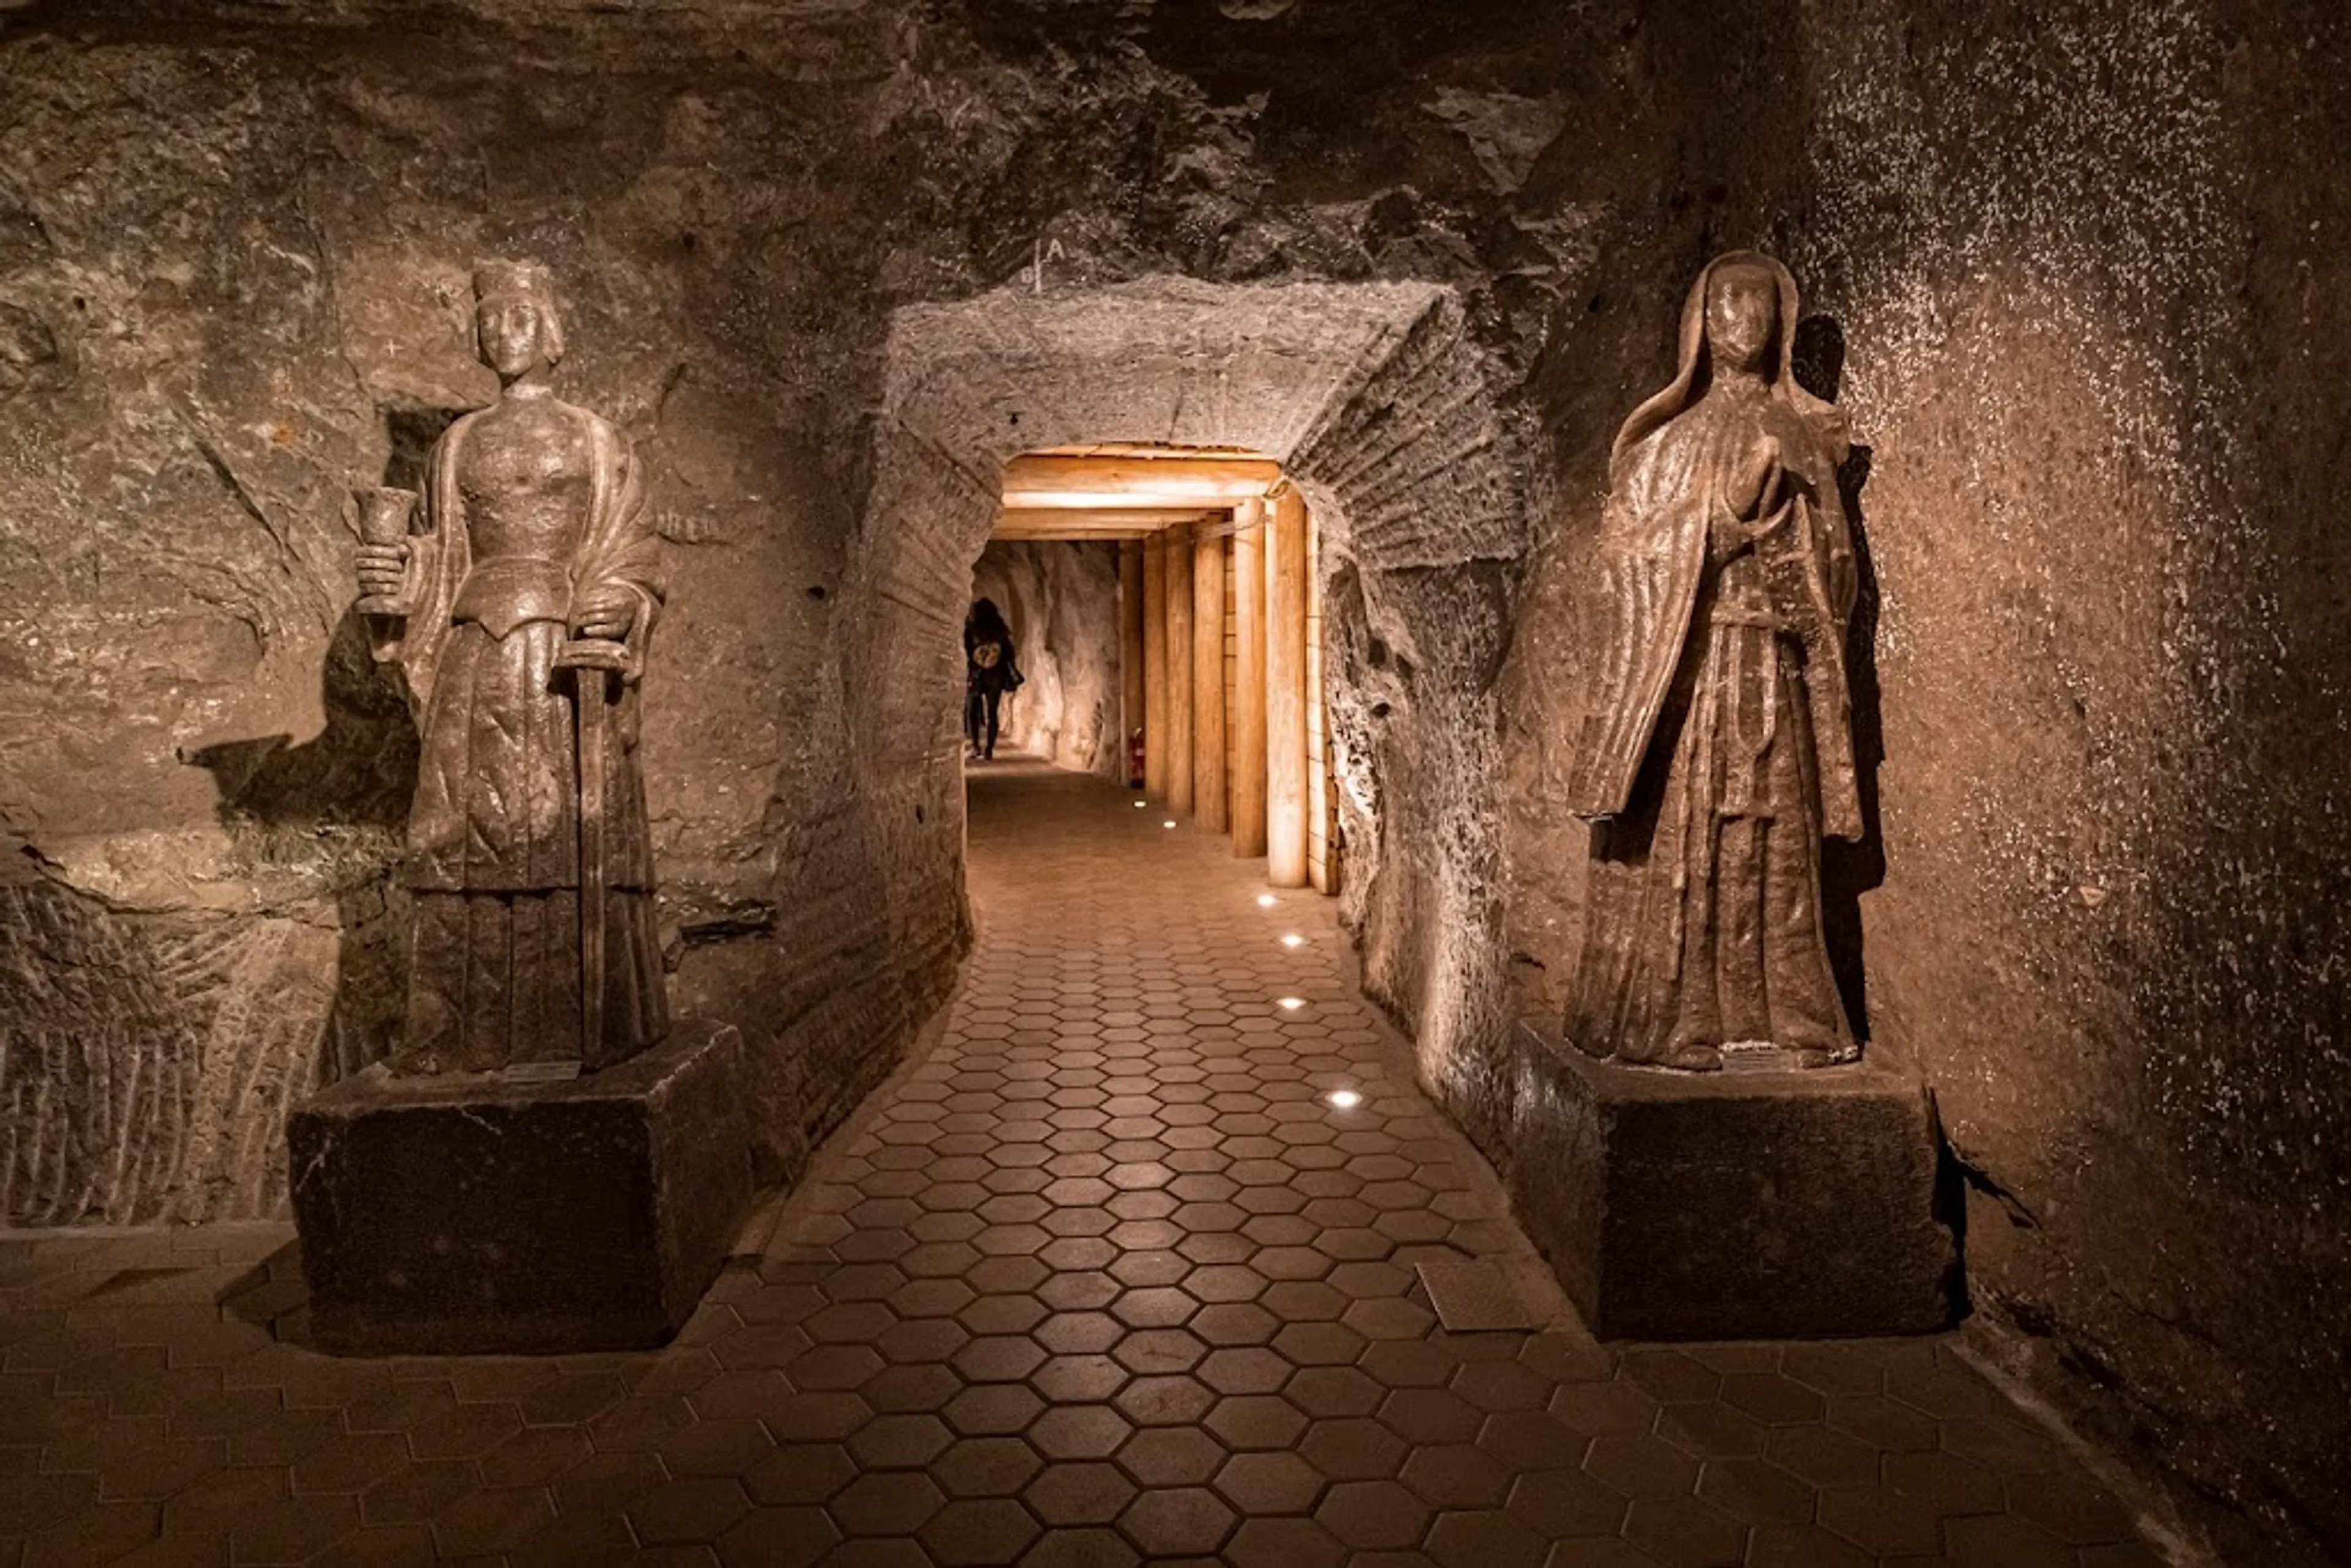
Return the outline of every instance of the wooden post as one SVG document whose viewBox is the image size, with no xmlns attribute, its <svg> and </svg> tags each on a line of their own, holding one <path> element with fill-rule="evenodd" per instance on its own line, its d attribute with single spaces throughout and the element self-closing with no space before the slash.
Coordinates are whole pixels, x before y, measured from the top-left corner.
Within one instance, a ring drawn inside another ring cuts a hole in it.
<svg viewBox="0 0 2351 1568">
<path fill-rule="evenodd" d="M 1167 804 L 1180 815 L 1195 810 L 1194 732 L 1194 575 L 1191 569 L 1192 528 L 1186 525 L 1175 525 L 1166 532 L 1165 617 L 1168 730 L 1166 792 Z"/>
<path fill-rule="evenodd" d="M 1119 575 L 1119 608 L 1121 626 L 1120 664 L 1122 687 L 1121 719 L 1117 739 L 1117 777 L 1131 787 L 1140 787 L 1144 781 L 1134 773 L 1131 745 L 1133 735 L 1145 725 L 1144 662 L 1144 549 L 1141 541 L 1130 539 L 1118 544 Z"/>
<path fill-rule="evenodd" d="M 1325 643 L 1320 572 L 1320 531 L 1310 511 L 1305 518 L 1306 660 L 1307 782 L 1307 854 L 1309 884 L 1321 894 L 1334 894 L 1338 890 L 1334 793 L 1332 779 L 1332 754 L 1325 695 L 1323 662 Z"/>
<path fill-rule="evenodd" d="M 1248 502 L 1237 510 L 1238 528 L 1232 541 L 1237 631 L 1237 669 L 1234 706 L 1228 718 L 1234 731 L 1233 770 L 1230 781 L 1232 831 L 1235 855 L 1248 859 L 1267 853 L 1267 710 L 1266 684 L 1265 502 Z"/>
<path fill-rule="evenodd" d="M 1193 549 L 1194 595 L 1194 767 L 1196 811 L 1204 829 L 1221 833 L 1230 827 L 1227 784 L 1227 748 L 1225 690 L 1225 538 L 1206 527 L 1198 528 Z"/>
<path fill-rule="evenodd" d="M 1266 715 L 1268 880 L 1277 887 L 1302 887 L 1308 881 L 1306 666 L 1307 568 L 1305 505 L 1295 486 L 1284 486 L 1268 501 L 1270 516 L 1266 528 Z"/>
<path fill-rule="evenodd" d="M 1145 738 L 1144 789 L 1149 795 L 1164 798 L 1168 789 L 1169 729 L 1166 579 L 1166 540 L 1164 533 L 1154 532 L 1145 539 L 1143 552 L 1144 724 Z"/>
</svg>

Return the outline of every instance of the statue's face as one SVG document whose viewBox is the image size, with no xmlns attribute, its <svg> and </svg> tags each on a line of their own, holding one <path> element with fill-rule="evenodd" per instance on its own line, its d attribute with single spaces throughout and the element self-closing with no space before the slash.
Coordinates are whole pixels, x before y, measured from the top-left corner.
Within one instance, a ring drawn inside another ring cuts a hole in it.
<svg viewBox="0 0 2351 1568">
<path fill-rule="evenodd" d="M 1773 341 L 1778 314 L 1778 291 L 1775 279 L 1760 268 L 1743 267 L 1719 271 L 1710 284 L 1707 307 L 1707 324 L 1709 347 L 1718 362 L 1730 369 L 1751 371 L 1761 369 Z"/>
<path fill-rule="evenodd" d="M 526 297 L 509 296 L 482 300 L 477 308 L 477 332 L 483 360 L 503 378 L 513 379 L 549 361 L 546 350 L 547 322 L 540 304 Z"/>
</svg>

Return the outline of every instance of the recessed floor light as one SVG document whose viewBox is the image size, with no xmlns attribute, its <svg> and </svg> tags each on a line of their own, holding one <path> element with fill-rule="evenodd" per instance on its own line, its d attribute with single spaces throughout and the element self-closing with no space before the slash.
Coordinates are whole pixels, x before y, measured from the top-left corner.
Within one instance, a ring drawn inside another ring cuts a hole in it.
<svg viewBox="0 0 2351 1568">
<path fill-rule="evenodd" d="M 1353 1108 L 1361 1103 L 1362 1095 L 1353 1089 L 1338 1089 L 1331 1092 L 1325 1096 L 1327 1103 L 1336 1108 L 1343 1110 Z"/>
<path fill-rule="evenodd" d="M 1273 907 L 1278 902 L 1274 895 L 1270 894 L 1260 894 L 1257 898 L 1257 902 L 1259 906 L 1269 908 Z"/>
<path fill-rule="evenodd" d="M 1297 948 L 1305 945 L 1306 940 L 1302 936 L 1294 933 L 1282 936 L 1280 939 L 1281 945 L 1289 948 Z"/>
<path fill-rule="evenodd" d="M 1163 822 L 1163 828 L 1173 830 L 1177 826 L 1176 821 L 1173 820 L 1167 820 Z"/>
<path fill-rule="evenodd" d="M 1147 807 L 1148 802 L 1144 800 L 1137 800 L 1133 802 L 1134 809 L 1144 809 Z"/>
<path fill-rule="evenodd" d="M 1279 998 L 1277 1005 L 1285 1010 L 1293 1011 L 1301 1009 L 1306 1006 L 1305 998 L 1292 996 Z"/>
</svg>

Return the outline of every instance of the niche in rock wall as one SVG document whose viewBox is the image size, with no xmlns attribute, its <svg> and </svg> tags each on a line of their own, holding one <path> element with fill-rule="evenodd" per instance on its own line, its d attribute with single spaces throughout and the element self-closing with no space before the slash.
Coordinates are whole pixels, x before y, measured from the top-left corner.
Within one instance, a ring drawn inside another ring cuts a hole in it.
<svg viewBox="0 0 2351 1568">
<path fill-rule="evenodd" d="M 383 411 L 388 453 L 382 482 L 385 486 L 413 490 L 422 489 L 425 461 L 434 443 L 464 411 L 433 407 L 395 407 Z"/>
</svg>

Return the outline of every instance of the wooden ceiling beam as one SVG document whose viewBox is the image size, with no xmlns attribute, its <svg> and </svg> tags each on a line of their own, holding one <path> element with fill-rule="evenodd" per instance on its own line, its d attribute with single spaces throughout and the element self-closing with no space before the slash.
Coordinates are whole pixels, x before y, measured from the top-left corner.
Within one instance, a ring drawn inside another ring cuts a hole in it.
<svg viewBox="0 0 2351 1568">
<path fill-rule="evenodd" d="M 1010 460 L 1003 476 L 1003 504 L 1009 509 L 1100 510 L 1123 505 L 1155 508 L 1224 507 L 1263 497 L 1281 477 L 1280 465 L 1269 459 L 1061 455 L 1031 454 Z"/>
<path fill-rule="evenodd" d="M 997 514 L 997 535 L 1010 529 L 1118 529 L 1125 534 L 1154 534 L 1181 522 L 1199 522 L 1200 517 L 1215 517 L 1218 511 L 1203 506 L 1106 506 L 1102 507 L 1006 507 Z"/>
<path fill-rule="evenodd" d="M 1127 528 L 1092 528 L 1050 529 L 1032 528 L 1000 528 L 989 535 L 992 541 L 1020 542 L 1080 542 L 1135 540 L 1145 538 L 1154 531 Z"/>
</svg>

